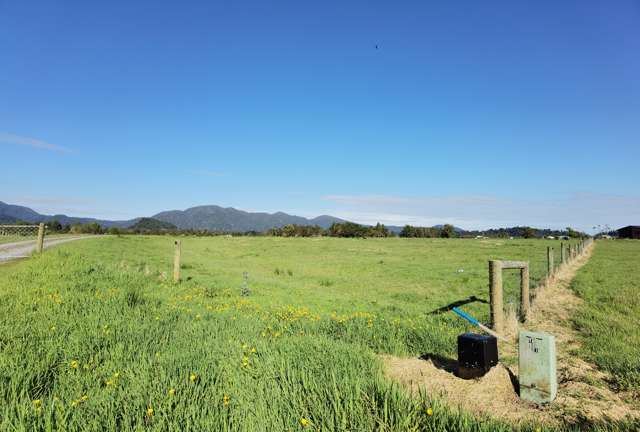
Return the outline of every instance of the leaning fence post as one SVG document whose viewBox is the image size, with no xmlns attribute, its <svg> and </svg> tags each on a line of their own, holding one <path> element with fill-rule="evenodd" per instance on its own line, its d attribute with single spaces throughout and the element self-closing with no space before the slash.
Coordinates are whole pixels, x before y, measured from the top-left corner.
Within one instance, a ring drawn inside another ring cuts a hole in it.
<svg viewBox="0 0 640 432">
<path fill-rule="evenodd" d="M 552 276 L 555 271 L 554 264 L 554 251 L 553 247 L 549 246 L 547 250 L 548 271 L 548 276 Z"/>
<path fill-rule="evenodd" d="M 521 268 L 520 272 L 521 276 L 521 302 L 520 315 L 522 321 L 526 320 L 529 311 L 530 303 L 529 284 L 530 286 L 529 273 L 529 263 L 527 262 L 525 266 Z"/>
<path fill-rule="evenodd" d="M 38 235 L 37 239 L 36 252 L 38 253 L 43 253 L 44 243 L 45 227 L 44 223 L 40 223 L 38 227 Z"/>
<path fill-rule="evenodd" d="M 180 280 L 181 255 L 181 241 L 176 239 L 175 243 L 174 266 L 173 276 L 174 282 L 179 282 Z"/>
<path fill-rule="evenodd" d="M 489 263 L 490 298 L 490 311 L 492 327 L 496 332 L 501 333 L 503 328 L 503 295 L 502 272 L 502 262 L 498 260 L 490 260 Z"/>
</svg>

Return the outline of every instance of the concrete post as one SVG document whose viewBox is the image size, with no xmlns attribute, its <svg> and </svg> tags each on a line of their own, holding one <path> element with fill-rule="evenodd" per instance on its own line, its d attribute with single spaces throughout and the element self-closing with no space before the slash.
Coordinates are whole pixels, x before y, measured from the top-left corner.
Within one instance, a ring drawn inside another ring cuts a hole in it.
<svg viewBox="0 0 640 432">
<path fill-rule="evenodd" d="M 503 293 L 502 270 L 502 262 L 498 260 L 490 260 L 489 263 L 490 298 L 490 305 L 491 323 L 492 327 L 496 332 L 501 333 L 503 329 L 504 318 L 503 320 Z"/>
<path fill-rule="evenodd" d="M 173 279 L 176 283 L 180 281 L 181 254 L 181 241 L 176 239 L 175 244 L 174 264 Z"/>
<path fill-rule="evenodd" d="M 45 227 L 44 223 L 40 223 L 38 229 L 38 234 L 36 248 L 36 252 L 38 253 L 43 253 L 44 243 Z"/>
</svg>

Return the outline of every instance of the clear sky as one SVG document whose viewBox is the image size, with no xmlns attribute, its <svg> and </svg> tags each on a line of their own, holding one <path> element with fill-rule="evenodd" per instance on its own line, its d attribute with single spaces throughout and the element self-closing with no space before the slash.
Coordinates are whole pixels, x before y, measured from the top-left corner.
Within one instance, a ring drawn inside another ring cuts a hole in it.
<svg viewBox="0 0 640 432">
<path fill-rule="evenodd" d="M 640 1 L 491 1 L 487 2 L 367 1 L 201 1 L 40 1 L 0 0 L 0 200 L 51 213 L 122 219 L 213 203 L 248 210 L 283 211 L 306 216 L 330 214 L 368 223 L 429 225 L 450 222 L 467 229 L 525 224 L 546 227 L 640 224 Z"/>
</svg>

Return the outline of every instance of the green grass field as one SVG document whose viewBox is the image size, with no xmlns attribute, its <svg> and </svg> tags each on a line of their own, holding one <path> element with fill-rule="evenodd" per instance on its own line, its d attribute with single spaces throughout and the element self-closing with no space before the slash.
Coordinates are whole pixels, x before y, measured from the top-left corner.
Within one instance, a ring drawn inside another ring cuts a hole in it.
<svg viewBox="0 0 640 432">
<path fill-rule="evenodd" d="M 443 403 L 424 394 L 417 401 L 382 376 L 378 353 L 409 355 L 431 353 L 455 357 L 456 337 L 468 327 L 451 313 L 433 314 L 429 312 L 472 296 L 487 301 L 487 259 L 494 258 L 530 260 L 533 286 L 546 275 L 546 246 L 560 243 L 537 240 L 341 239 L 227 238 L 183 238 L 183 282 L 176 286 L 170 280 L 174 244 L 169 237 L 130 237 L 93 238 L 66 244 L 30 260 L 0 266 L 0 430 L 212 430 L 283 431 L 313 430 L 474 431 L 512 430 L 511 426 L 453 413 Z M 462 307 L 486 321 L 489 305 L 475 301 Z M 516 275 L 506 278 L 507 297 L 518 303 Z M 242 273 L 248 271 L 250 296 L 241 297 Z M 536 424 L 522 426 L 522 430 L 535 430 Z"/>
<path fill-rule="evenodd" d="M 576 324 L 584 336 L 583 340 L 584 346 L 583 355 L 604 369 L 612 373 L 615 378 L 615 385 L 622 390 L 633 390 L 640 398 L 640 241 L 600 241 L 597 252 L 572 282 L 572 287 L 578 295 L 586 300 L 585 305 L 575 319 Z"/>
</svg>

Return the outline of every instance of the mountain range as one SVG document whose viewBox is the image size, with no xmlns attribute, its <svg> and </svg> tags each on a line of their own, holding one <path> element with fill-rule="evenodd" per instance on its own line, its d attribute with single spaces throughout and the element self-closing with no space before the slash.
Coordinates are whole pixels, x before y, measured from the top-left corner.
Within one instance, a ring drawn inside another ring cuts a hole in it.
<svg viewBox="0 0 640 432">
<path fill-rule="evenodd" d="M 175 210 L 160 212 L 150 218 L 174 225 L 180 229 L 202 229 L 214 231 L 239 232 L 254 231 L 262 231 L 291 224 L 304 225 L 318 225 L 326 229 L 332 224 L 346 221 L 336 217 L 325 215 L 310 219 L 281 212 L 271 214 L 263 212 L 248 212 L 229 207 L 225 208 L 215 205 L 193 207 L 185 210 Z M 0 223 L 14 223 L 20 221 L 33 223 L 46 222 L 56 220 L 63 225 L 97 223 L 107 228 L 112 227 L 129 228 L 144 218 L 136 218 L 128 220 L 103 220 L 91 218 L 73 217 L 59 214 L 55 215 L 47 215 L 41 214 L 27 207 L 8 204 L 0 201 Z"/>
</svg>

